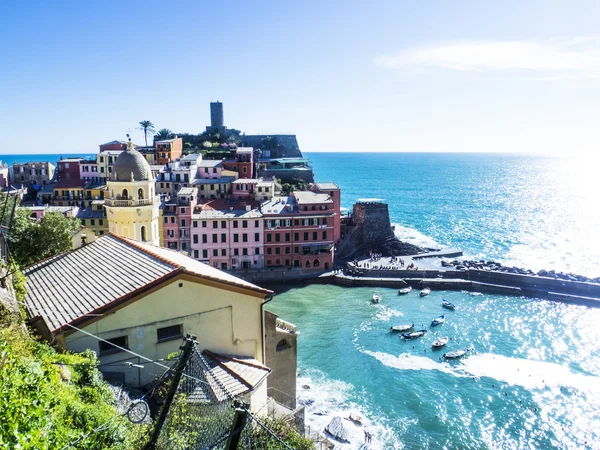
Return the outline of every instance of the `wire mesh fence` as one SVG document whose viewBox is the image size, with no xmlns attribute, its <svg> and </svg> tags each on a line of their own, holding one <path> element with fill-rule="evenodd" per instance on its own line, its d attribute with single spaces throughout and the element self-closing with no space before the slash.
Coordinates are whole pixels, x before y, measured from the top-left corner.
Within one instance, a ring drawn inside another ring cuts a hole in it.
<svg viewBox="0 0 600 450">
<path fill-rule="evenodd" d="M 287 422 L 267 417 L 258 417 L 250 412 L 247 404 L 243 402 L 243 398 L 234 396 L 219 379 L 202 353 L 193 341 L 193 350 L 183 369 L 182 376 L 170 404 L 163 406 L 168 408 L 168 412 L 159 432 L 154 448 L 158 450 L 228 450 L 236 448 L 242 450 L 261 450 L 266 449 L 279 450 L 312 449 L 312 442 L 295 432 L 293 426 L 289 426 Z M 177 377 L 171 377 L 173 382 Z"/>
</svg>

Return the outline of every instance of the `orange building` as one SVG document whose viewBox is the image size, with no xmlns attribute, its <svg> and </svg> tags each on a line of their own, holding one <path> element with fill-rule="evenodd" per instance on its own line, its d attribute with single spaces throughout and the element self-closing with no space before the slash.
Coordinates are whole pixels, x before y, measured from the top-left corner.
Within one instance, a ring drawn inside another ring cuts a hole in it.
<svg viewBox="0 0 600 450">
<path fill-rule="evenodd" d="M 155 153 L 156 155 L 155 160 L 157 165 L 165 165 L 170 162 L 181 158 L 183 146 L 182 142 L 182 138 L 176 138 L 158 141 L 155 142 Z"/>
</svg>

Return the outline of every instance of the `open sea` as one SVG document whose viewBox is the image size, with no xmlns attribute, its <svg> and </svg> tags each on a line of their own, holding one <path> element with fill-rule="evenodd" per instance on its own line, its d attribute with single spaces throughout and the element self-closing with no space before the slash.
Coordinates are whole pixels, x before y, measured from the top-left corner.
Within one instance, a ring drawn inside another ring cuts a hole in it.
<svg viewBox="0 0 600 450">
<path fill-rule="evenodd" d="M 383 298 L 380 305 L 371 304 L 372 288 L 348 288 L 326 285 L 271 286 L 278 294 L 267 308 L 298 327 L 299 400 L 307 405 L 306 420 L 313 430 L 321 431 L 335 415 L 345 418 L 353 411 L 363 414 L 374 437 L 369 447 L 364 446 L 363 429 L 344 419 L 351 443 L 336 446 L 345 449 L 371 448 L 492 449 L 600 448 L 600 309 L 533 299 L 450 291 L 435 291 L 421 299 L 416 291 L 400 297 L 394 289 L 377 289 Z M 466 257 L 491 259 L 534 270 L 551 269 L 595 277 L 600 276 L 600 207 L 598 181 L 599 160 L 501 154 L 309 153 L 317 181 L 335 181 L 342 189 L 342 204 L 350 209 L 357 198 L 383 198 L 388 204 L 391 219 L 400 238 L 419 245 L 461 247 Z M 429 329 L 424 338 L 405 342 L 389 332 L 389 326 L 406 323 Z M 470 355 L 450 364 L 439 360 L 444 351 L 469 347 Z M 446 350 L 432 351 L 431 344 L 439 335 L 451 338 Z M 428 326 L 432 319 L 445 312 L 446 323 L 434 329 Z M 441 309 L 442 297 L 458 305 L 456 312 Z"/>
</svg>

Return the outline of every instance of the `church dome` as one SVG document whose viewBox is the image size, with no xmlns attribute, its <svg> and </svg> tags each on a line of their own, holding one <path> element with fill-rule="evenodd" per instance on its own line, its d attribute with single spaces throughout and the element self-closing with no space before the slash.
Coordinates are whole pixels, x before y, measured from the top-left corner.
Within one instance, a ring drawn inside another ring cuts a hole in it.
<svg viewBox="0 0 600 450">
<path fill-rule="evenodd" d="M 123 151 L 117 158 L 113 166 L 113 180 L 125 182 L 130 181 L 146 181 L 152 179 L 151 169 L 149 164 L 142 154 L 133 148 L 131 141 L 128 144 L 127 150 Z"/>
</svg>

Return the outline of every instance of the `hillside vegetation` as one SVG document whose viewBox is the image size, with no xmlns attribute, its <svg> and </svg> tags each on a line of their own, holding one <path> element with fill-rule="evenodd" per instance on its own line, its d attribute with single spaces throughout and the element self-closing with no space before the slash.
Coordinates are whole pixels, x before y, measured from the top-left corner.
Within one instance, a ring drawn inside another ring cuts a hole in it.
<svg viewBox="0 0 600 450">
<path fill-rule="evenodd" d="M 97 368 L 98 362 L 93 351 L 81 354 L 59 353 L 47 345 L 31 338 L 22 325 L 13 320 L 8 322 L 5 315 L 0 333 L 0 448 L 40 449 L 61 449 L 109 421 L 106 426 L 84 438 L 69 448 L 89 449 L 131 449 L 140 448 L 147 431 L 144 426 L 131 424 L 125 416 L 120 416 L 114 405 L 114 394 L 102 378 Z"/>
</svg>

